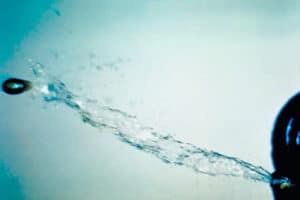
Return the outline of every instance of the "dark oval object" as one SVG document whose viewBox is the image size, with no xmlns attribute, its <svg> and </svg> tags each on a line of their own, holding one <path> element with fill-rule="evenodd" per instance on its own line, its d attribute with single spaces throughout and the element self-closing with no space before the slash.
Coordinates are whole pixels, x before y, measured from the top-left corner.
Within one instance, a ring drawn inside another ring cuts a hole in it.
<svg viewBox="0 0 300 200">
<path fill-rule="evenodd" d="M 282 187 L 282 184 L 271 184 L 275 200 L 280 200 L 284 199 L 289 200 L 300 199 L 300 133 L 300 93 L 298 93 L 291 98 L 290 98 L 280 111 L 275 122 L 272 134 L 272 158 L 275 171 L 272 175 L 273 180 L 277 179 L 288 178 L 291 182 L 293 186 L 288 188 Z"/>
<path fill-rule="evenodd" d="M 21 79 L 14 78 L 10 78 L 3 82 L 2 87 L 3 91 L 8 94 L 13 95 L 21 94 L 22 93 L 32 88 L 32 85 L 30 81 L 23 80 Z"/>
</svg>

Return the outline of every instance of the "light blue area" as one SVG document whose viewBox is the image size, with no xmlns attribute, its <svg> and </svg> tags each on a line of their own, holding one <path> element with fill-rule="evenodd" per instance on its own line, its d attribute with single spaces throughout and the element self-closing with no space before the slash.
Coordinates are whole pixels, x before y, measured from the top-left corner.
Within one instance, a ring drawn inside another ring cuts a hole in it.
<svg viewBox="0 0 300 200">
<path fill-rule="evenodd" d="M 3 200 L 20 200 L 24 199 L 22 188 L 18 179 L 18 178 L 13 175 L 12 174 L 7 166 L 0 160 L 0 199 Z"/>
<path fill-rule="evenodd" d="M 300 143 L 300 131 L 297 132 L 296 144 L 299 145 Z"/>
<path fill-rule="evenodd" d="M 295 119 L 291 118 L 288 123 L 286 130 L 286 144 L 288 145 L 290 141 L 290 132 L 292 124 L 294 120 Z"/>
<path fill-rule="evenodd" d="M 0 67 L 3 67 L 4 63 L 12 56 L 15 49 L 26 35 L 35 28 L 35 26 L 39 21 L 45 11 L 48 10 L 55 1 L 53 0 L 42 0 L 38 1 L 30 0 L 12 0 L 8 1 L 1 1 L 0 8 L 1 13 L 0 22 L 0 44 L 1 42 L 0 49 Z"/>
</svg>

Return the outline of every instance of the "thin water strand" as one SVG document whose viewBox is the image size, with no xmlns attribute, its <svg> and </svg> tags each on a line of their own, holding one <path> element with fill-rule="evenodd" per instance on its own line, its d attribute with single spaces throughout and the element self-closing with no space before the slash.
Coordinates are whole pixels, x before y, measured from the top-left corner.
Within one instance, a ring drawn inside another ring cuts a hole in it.
<svg viewBox="0 0 300 200">
<path fill-rule="evenodd" d="M 150 154 L 156 157 L 165 163 L 180 166 L 184 166 L 193 169 L 195 172 L 215 176 L 220 175 L 234 177 L 241 177 L 250 180 L 270 183 L 271 179 L 270 172 L 259 166 L 255 166 L 238 158 L 224 155 L 214 151 L 207 150 L 185 142 L 178 140 L 169 134 L 158 132 L 152 127 L 145 126 L 138 121 L 137 117 L 120 110 L 104 105 L 96 100 L 88 99 L 75 94 L 67 88 L 63 82 L 48 75 L 45 70 L 44 66 L 38 63 L 32 63 L 32 69 L 34 77 L 35 91 L 35 96 L 40 95 L 45 102 L 52 102 L 61 103 L 78 113 L 82 121 L 87 124 L 98 129 L 109 128 L 121 141 L 130 145 L 137 149 Z"/>
</svg>

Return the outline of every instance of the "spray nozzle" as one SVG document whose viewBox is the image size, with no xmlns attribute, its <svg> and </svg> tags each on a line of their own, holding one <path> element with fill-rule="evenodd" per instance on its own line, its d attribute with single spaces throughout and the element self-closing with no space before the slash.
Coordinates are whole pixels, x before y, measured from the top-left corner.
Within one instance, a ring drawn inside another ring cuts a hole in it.
<svg viewBox="0 0 300 200">
<path fill-rule="evenodd" d="M 4 92 L 10 95 L 15 95 L 20 94 L 31 89 L 32 87 L 32 83 L 30 81 L 14 78 L 10 78 L 6 80 L 2 83 L 2 88 Z"/>
</svg>

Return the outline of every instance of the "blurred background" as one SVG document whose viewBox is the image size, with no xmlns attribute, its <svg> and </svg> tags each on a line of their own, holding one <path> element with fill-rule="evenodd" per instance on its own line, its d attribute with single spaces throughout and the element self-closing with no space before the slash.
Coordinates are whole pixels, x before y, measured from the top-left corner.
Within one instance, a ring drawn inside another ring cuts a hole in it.
<svg viewBox="0 0 300 200">
<path fill-rule="evenodd" d="M 185 1 L 157 0 L 113 0 L 109 1 L 95 0 L 70 0 L 58 1 L 48 0 L 38 1 L 1 1 L 0 58 L 0 76 L 9 75 L 31 80 L 32 76 L 29 68 L 28 59 L 43 63 L 49 72 L 65 82 L 68 86 L 82 95 L 93 98 L 137 116 L 143 123 L 162 131 L 166 131 L 183 141 L 227 155 L 236 157 L 273 172 L 270 156 L 270 140 L 273 123 L 278 111 L 288 98 L 298 92 L 300 67 L 297 53 L 300 49 L 299 15 L 300 3 L 294 0 L 281 1 L 275 0 L 260 1 L 232 0 L 189 0 Z M 52 200 L 101 199 L 151 200 L 182 199 L 188 200 L 205 199 L 213 200 L 252 199 L 273 199 L 268 184 L 246 180 L 240 178 L 214 177 L 195 173 L 187 168 L 167 165 L 154 157 L 139 151 L 117 140 L 109 130 L 100 131 L 83 124 L 77 114 L 63 105 L 46 104 L 29 92 L 19 96 L 0 95 L 0 199 Z"/>
</svg>

